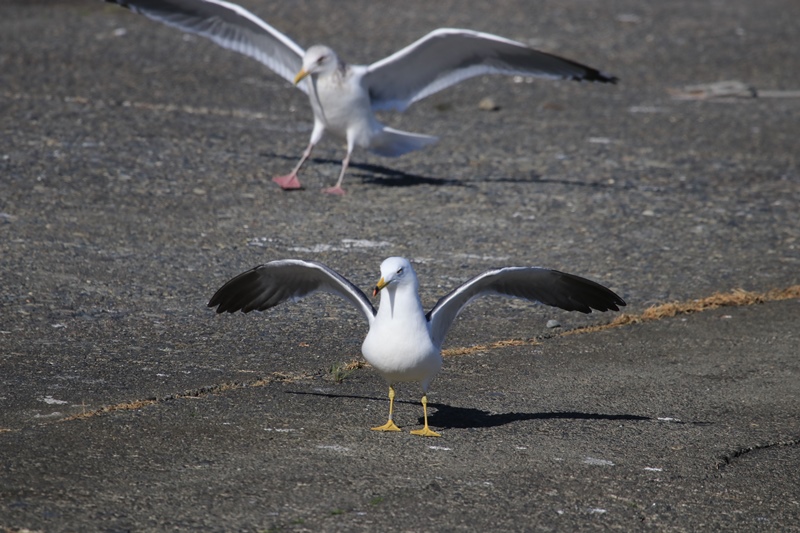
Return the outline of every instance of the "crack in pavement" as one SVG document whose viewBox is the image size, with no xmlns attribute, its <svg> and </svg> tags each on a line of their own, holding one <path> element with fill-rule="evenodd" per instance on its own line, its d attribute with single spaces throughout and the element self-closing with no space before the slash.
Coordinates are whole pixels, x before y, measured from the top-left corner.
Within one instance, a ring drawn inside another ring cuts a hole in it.
<svg viewBox="0 0 800 533">
<path fill-rule="evenodd" d="M 313 377 L 309 374 L 302 374 L 292 375 L 278 372 L 274 372 L 269 376 L 247 381 L 226 382 L 221 384 L 201 387 L 181 393 L 158 397 L 153 397 L 142 400 L 136 400 L 102 407 L 89 411 L 58 419 L 57 422 L 63 422 L 75 420 L 81 420 L 116 411 L 137 410 L 152 405 L 163 403 L 174 400 L 200 398 L 233 390 L 237 390 L 254 387 L 261 387 L 272 383 L 281 382 L 290 383 Z"/>
<path fill-rule="evenodd" d="M 800 284 L 781 289 L 775 289 L 764 292 L 753 292 L 740 289 L 734 289 L 726 293 L 719 292 L 707 297 L 686 302 L 673 302 L 651 306 L 638 315 L 623 313 L 610 323 L 573 329 L 560 334 L 564 336 L 579 333 L 586 333 L 605 330 L 628 325 L 670 318 L 680 315 L 697 313 L 724 307 L 740 307 L 790 299 L 800 299 Z"/>
<path fill-rule="evenodd" d="M 800 445 L 800 437 L 791 439 L 784 440 L 740 448 L 719 458 L 715 464 L 715 468 L 719 470 L 731 464 L 737 459 L 752 452 L 777 447 L 788 447 Z"/>
<path fill-rule="evenodd" d="M 800 300 L 800 284 L 781 289 L 776 289 L 761 293 L 735 289 L 725 293 L 718 292 L 707 297 L 686 302 L 673 302 L 651 306 L 639 314 L 622 313 L 610 323 L 575 328 L 560 333 L 543 335 L 525 340 L 517 339 L 500 340 L 489 344 L 443 350 L 442 356 L 466 355 L 482 351 L 513 346 L 534 346 L 547 339 L 577 334 L 592 333 L 629 325 L 670 318 L 680 315 L 697 313 L 724 307 L 738 307 L 796 298 Z"/>
</svg>

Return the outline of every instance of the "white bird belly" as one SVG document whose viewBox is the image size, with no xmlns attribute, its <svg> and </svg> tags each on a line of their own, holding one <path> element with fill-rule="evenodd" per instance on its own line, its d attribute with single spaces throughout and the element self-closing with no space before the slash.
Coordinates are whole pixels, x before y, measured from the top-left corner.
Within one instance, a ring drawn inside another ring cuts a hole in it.
<svg viewBox="0 0 800 533">
<path fill-rule="evenodd" d="M 442 363 L 439 349 L 431 342 L 427 326 L 409 331 L 398 330 L 389 323 L 380 325 L 374 324 L 362 345 L 362 352 L 365 358 L 389 383 L 417 381 L 423 383 L 423 387 L 427 387 L 439 371 Z"/>
<path fill-rule="evenodd" d="M 319 79 L 317 83 L 317 96 L 309 95 L 316 118 L 323 123 L 327 131 L 339 137 L 352 140 L 353 145 L 364 148 L 368 148 L 373 132 L 382 130 L 382 125 L 375 119 L 367 93 L 355 81 L 336 79 L 332 76 Z"/>
</svg>

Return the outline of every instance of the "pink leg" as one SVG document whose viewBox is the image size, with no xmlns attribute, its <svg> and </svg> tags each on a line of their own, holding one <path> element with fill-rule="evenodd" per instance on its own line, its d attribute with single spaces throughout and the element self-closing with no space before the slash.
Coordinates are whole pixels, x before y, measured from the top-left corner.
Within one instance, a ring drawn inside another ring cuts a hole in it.
<svg viewBox="0 0 800 533">
<path fill-rule="evenodd" d="M 314 143 L 310 143 L 304 152 L 299 162 L 292 171 L 291 173 L 283 176 L 275 176 L 272 181 L 276 183 L 284 190 L 295 190 L 303 188 L 297 177 L 297 174 L 307 159 L 309 158 L 314 147 Z"/>
<path fill-rule="evenodd" d="M 349 150 L 342 164 L 342 168 L 337 182 L 335 186 L 330 188 L 323 189 L 323 193 L 341 196 L 346 195 L 345 191 L 341 187 L 344 176 L 349 165 L 351 150 Z"/>
</svg>

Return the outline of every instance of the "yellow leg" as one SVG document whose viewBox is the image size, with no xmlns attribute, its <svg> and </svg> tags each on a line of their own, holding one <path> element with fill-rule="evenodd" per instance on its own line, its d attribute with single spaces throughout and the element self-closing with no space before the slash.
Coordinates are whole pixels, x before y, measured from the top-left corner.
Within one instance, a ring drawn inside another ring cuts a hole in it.
<svg viewBox="0 0 800 533">
<path fill-rule="evenodd" d="M 392 419 L 393 415 L 393 404 L 395 396 L 395 392 L 393 386 L 389 385 L 389 400 L 390 398 L 389 416 L 388 421 L 384 425 L 376 427 L 371 428 L 372 430 L 379 431 L 401 431 L 399 427 L 396 426 Z"/>
<path fill-rule="evenodd" d="M 427 410 L 427 397 L 425 393 L 421 400 L 423 408 L 424 420 L 424 427 L 419 430 L 414 430 L 409 433 L 420 436 L 433 437 L 442 437 L 439 433 L 431 430 L 428 425 Z"/>
</svg>

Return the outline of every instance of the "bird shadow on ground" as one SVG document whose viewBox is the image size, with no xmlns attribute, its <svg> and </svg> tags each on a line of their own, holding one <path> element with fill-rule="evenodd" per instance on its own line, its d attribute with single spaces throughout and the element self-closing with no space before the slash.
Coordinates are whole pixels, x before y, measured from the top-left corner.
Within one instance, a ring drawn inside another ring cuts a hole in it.
<svg viewBox="0 0 800 533">
<path fill-rule="evenodd" d="M 349 168 L 350 177 L 361 179 L 362 183 L 371 184 L 387 187 L 412 187 L 421 185 L 444 186 L 451 186 L 469 188 L 475 188 L 477 183 L 497 182 L 501 183 L 534 184 L 547 184 L 606 189 L 632 188 L 631 185 L 610 183 L 606 181 L 583 181 L 560 178 L 550 178 L 534 172 L 518 177 L 507 176 L 494 178 L 484 177 L 460 179 L 450 178 L 438 178 L 409 173 L 380 165 L 367 163 L 350 163 Z M 309 164 L 318 164 L 333 165 L 339 168 L 341 161 L 336 159 L 311 157 L 303 169 L 307 169 Z M 298 157 L 265 152 L 261 152 L 262 156 L 285 160 L 289 166 L 297 163 Z M 345 175 L 345 184 L 348 179 Z"/>
<path fill-rule="evenodd" d="M 494 427 L 520 421 L 533 420 L 563 419 L 570 420 L 603 420 L 626 421 L 653 421 L 652 417 L 626 414 L 609 414 L 574 412 L 545 412 L 527 413 L 523 412 L 493 413 L 483 410 L 472 408 L 454 407 L 437 403 L 429 403 L 428 406 L 436 409 L 436 412 L 428 416 L 429 424 L 443 428 L 482 428 Z M 424 422 L 421 417 L 419 423 Z"/>
<path fill-rule="evenodd" d="M 550 420 L 554 419 L 575 420 L 637 421 L 658 421 L 652 417 L 628 414 L 613 414 L 570 412 L 544 412 L 528 413 L 522 412 L 494 413 L 474 408 L 455 407 L 440 403 L 434 403 L 428 402 L 428 407 L 436 410 L 428 415 L 429 424 L 436 427 L 448 429 L 457 428 L 489 428 L 527 420 Z M 290 394 L 309 395 L 333 398 L 344 398 L 388 402 L 388 399 L 365 396 L 299 391 L 286 391 Z M 404 404 L 420 406 L 420 402 L 407 400 L 395 400 L 395 404 Z M 423 418 L 419 417 L 418 423 L 423 424 Z"/>
<path fill-rule="evenodd" d="M 358 164 L 350 166 L 372 173 L 369 175 L 359 173 L 354 175 L 360 177 L 363 183 L 373 184 L 388 187 L 406 187 L 422 185 L 447 186 L 455 186 L 460 187 L 473 188 L 474 186 L 464 181 L 450 178 L 432 178 L 404 172 L 373 164 Z"/>
<path fill-rule="evenodd" d="M 422 185 L 442 186 L 475 187 L 459 179 L 436 178 L 409 173 L 380 165 L 365 163 L 350 163 L 344 183 L 347 183 L 348 176 L 361 179 L 362 183 L 373 184 L 386 187 L 410 187 Z M 321 164 L 334 165 L 339 168 L 341 164 L 340 160 L 321 158 L 310 158 L 303 168 L 307 169 L 307 165 Z M 273 158 L 296 162 L 297 158 L 271 153 L 261 153 L 261 155 Z M 303 173 L 298 175 L 303 181 Z"/>
</svg>

